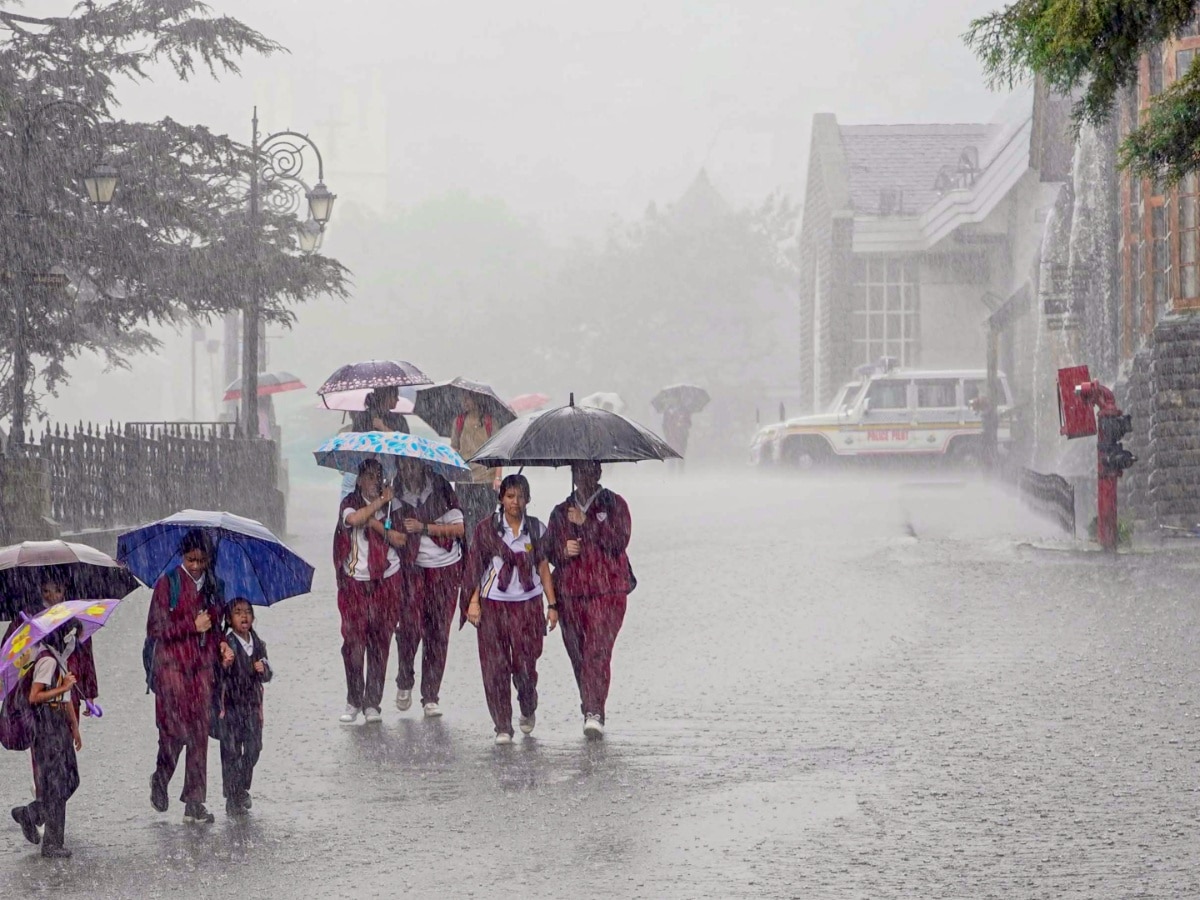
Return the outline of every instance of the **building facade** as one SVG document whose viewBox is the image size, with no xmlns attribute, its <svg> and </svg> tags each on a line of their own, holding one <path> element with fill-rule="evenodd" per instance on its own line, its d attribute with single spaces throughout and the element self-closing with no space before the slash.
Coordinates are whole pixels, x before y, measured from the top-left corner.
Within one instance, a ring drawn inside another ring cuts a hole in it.
<svg viewBox="0 0 1200 900">
<path fill-rule="evenodd" d="M 840 125 L 831 113 L 814 116 L 800 248 L 800 366 L 804 406 L 821 410 L 856 367 L 888 356 L 904 366 L 984 368 L 987 354 L 987 318 L 1022 293 L 1027 297 L 1036 271 L 1043 227 L 1065 174 L 1064 154 L 1046 151 L 1060 139 L 1062 112 L 1039 91 L 1032 89 L 1015 97 L 994 122 L 941 125 Z M 1053 111 L 1055 127 L 1046 128 L 1047 109 Z"/>
</svg>

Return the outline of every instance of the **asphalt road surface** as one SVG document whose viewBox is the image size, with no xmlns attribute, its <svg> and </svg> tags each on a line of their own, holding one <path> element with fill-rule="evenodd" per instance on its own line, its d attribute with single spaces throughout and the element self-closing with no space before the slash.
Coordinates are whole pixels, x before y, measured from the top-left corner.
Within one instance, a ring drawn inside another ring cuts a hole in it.
<svg viewBox="0 0 1200 900">
<path fill-rule="evenodd" d="M 337 500 L 335 479 L 293 492 L 290 543 L 319 567 L 315 592 L 260 612 L 258 623 L 277 674 L 267 689 L 265 749 L 256 773 L 253 812 L 244 824 L 224 818 L 217 744 L 209 753 L 211 827 L 182 825 L 182 767 L 171 787 L 172 808 L 158 815 L 147 800 L 155 749 L 153 698 L 144 695 L 140 653 L 149 592 L 132 595 L 95 640 L 105 717 L 85 724 L 80 789 L 68 806 L 69 862 L 43 861 L 5 814 L 0 827 L 0 896 L 235 896 L 239 898 L 345 896 L 730 897 L 1200 897 L 1197 809 L 1199 557 L 1184 553 L 1105 557 L 1074 551 L 997 487 L 925 473 L 874 473 L 853 479 L 707 472 L 671 478 L 662 468 L 613 466 L 604 482 L 628 498 L 635 519 L 631 557 L 640 582 L 617 644 L 606 737 L 585 742 L 568 661 L 557 633 L 545 643 L 536 733 L 507 747 L 493 746 L 471 627 L 453 633 L 440 721 L 395 711 L 390 681 L 382 725 L 339 725 L 344 695 L 329 548 Z M 29 798 L 28 754 L 0 753 L 0 786 L 9 806 Z M 536 473 L 532 510 L 543 518 L 568 489 L 566 473 Z"/>
</svg>

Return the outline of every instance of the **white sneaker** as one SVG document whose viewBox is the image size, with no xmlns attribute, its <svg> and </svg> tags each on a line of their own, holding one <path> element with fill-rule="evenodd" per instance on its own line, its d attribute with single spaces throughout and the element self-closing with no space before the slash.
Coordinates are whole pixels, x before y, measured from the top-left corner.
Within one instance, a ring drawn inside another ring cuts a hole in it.
<svg viewBox="0 0 1200 900">
<path fill-rule="evenodd" d="M 495 740 L 495 745 L 508 745 L 512 743 L 512 736 L 505 732 L 496 733 Z"/>
<path fill-rule="evenodd" d="M 529 717 L 521 716 L 519 719 L 519 726 L 521 731 L 527 735 L 531 734 L 534 729 L 536 721 L 536 715 L 532 713 Z"/>
<path fill-rule="evenodd" d="M 584 735 L 588 737 L 602 737 L 604 732 L 604 727 L 598 715 L 586 715 L 583 729 Z"/>
<path fill-rule="evenodd" d="M 381 722 L 382 718 L 381 710 L 378 708 L 367 708 L 364 712 L 366 723 L 376 723 Z"/>
<path fill-rule="evenodd" d="M 401 711 L 406 711 L 412 706 L 412 690 L 406 690 L 398 689 L 395 701 L 396 708 Z"/>
<path fill-rule="evenodd" d="M 436 702 L 430 702 L 423 705 L 424 716 L 427 718 L 432 718 L 441 717 L 443 714 Z"/>
<path fill-rule="evenodd" d="M 360 712 L 359 708 L 348 704 L 343 714 L 339 718 L 339 722 L 347 724 L 352 724 L 356 722 Z"/>
</svg>

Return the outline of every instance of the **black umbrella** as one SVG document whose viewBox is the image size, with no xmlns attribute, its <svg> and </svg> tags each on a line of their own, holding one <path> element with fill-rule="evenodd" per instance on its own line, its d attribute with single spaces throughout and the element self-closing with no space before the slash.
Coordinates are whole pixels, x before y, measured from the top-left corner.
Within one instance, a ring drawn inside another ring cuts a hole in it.
<svg viewBox="0 0 1200 900">
<path fill-rule="evenodd" d="M 671 408 L 676 408 L 691 414 L 700 412 L 711 400 L 709 393 L 703 388 L 695 385 L 687 384 L 679 384 L 663 388 L 651 401 L 653 407 L 657 412 L 662 413 Z"/>
<path fill-rule="evenodd" d="M 327 395 L 351 391 L 384 387 L 397 387 L 427 385 L 432 384 L 432 380 L 413 364 L 403 361 L 381 360 L 370 360 L 363 362 L 345 365 L 332 374 L 318 390 L 317 394 L 323 397 Z"/>
<path fill-rule="evenodd" d="M 518 419 L 493 436 L 469 461 L 487 466 L 561 466 L 582 461 L 607 463 L 680 458 L 679 454 L 653 432 L 625 417 L 599 408 L 575 406 L 572 398 L 571 405 Z"/>
<path fill-rule="evenodd" d="M 414 413 L 430 425 L 439 435 L 448 436 L 452 434 L 455 422 L 462 413 L 462 396 L 465 392 L 474 396 L 482 414 L 491 416 L 494 434 L 517 418 L 515 411 L 499 398 L 489 385 L 457 377 L 450 381 L 418 389 L 414 406 Z"/>
<path fill-rule="evenodd" d="M 0 548 L 0 620 L 15 618 L 22 610 L 41 606 L 40 588 L 44 577 L 49 574 L 62 581 L 68 599 L 120 599 L 139 587 L 139 582 L 125 567 L 102 552 L 86 545 L 54 540 L 50 541 L 31 541 Z"/>
</svg>

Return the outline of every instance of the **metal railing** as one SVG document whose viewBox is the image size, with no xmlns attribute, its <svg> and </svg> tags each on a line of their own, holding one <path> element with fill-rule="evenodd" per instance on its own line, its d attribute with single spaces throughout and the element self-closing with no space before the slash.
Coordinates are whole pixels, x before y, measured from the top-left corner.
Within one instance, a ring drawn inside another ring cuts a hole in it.
<svg viewBox="0 0 1200 900">
<path fill-rule="evenodd" d="M 1002 478 L 1016 488 L 1023 503 L 1037 513 L 1054 521 L 1070 535 L 1076 536 L 1075 488 L 1066 478 L 1056 474 L 1046 474 L 1022 467 L 1007 467 L 1001 470 Z"/>
</svg>

